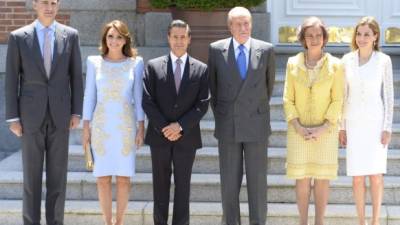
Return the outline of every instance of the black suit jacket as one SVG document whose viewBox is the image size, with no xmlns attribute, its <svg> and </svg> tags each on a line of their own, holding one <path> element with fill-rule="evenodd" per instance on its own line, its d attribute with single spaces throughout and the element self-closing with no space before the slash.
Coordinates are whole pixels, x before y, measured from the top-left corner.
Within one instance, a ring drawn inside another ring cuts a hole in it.
<svg viewBox="0 0 400 225">
<path fill-rule="evenodd" d="M 192 147 L 197 149 L 202 147 L 199 122 L 206 112 L 208 108 L 209 99 L 207 66 L 203 63 L 189 56 L 186 62 L 184 71 L 179 91 L 179 93 L 176 93 L 171 59 L 168 55 L 150 60 L 145 71 L 144 82 L 144 89 L 142 105 L 145 112 L 149 120 L 147 131 L 145 139 L 145 143 L 151 146 L 158 146 L 158 147 L 175 144 L 185 147 Z M 181 138 L 174 143 L 165 138 L 161 129 L 173 122 L 178 122 L 183 129 Z"/>
<path fill-rule="evenodd" d="M 54 49 L 50 75 L 49 79 L 47 78 L 36 32 L 34 27 L 33 23 L 10 33 L 8 44 L 7 58 L 6 65 L 5 94 L 6 98 L 6 119 L 20 118 L 24 131 L 35 131 L 39 129 L 45 117 L 48 105 L 53 120 L 57 128 L 68 129 L 71 114 L 81 115 L 82 111 L 83 91 L 81 56 L 79 45 L 78 32 L 74 29 L 58 23 L 56 25 Z"/>
</svg>

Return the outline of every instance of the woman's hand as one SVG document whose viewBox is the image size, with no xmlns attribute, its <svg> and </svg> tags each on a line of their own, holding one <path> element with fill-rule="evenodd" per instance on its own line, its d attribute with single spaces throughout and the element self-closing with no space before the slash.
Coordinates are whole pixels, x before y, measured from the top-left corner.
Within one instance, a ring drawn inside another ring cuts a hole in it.
<svg viewBox="0 0 400 225">
<path fill-rule="evenodd" d="M 318 139 L 325 133 L 329 130 L 329 125 L 330 124 L 326 123 L 322 125 L 317 127 L 310 128 L 308 129 L 310 133 L 309 138 L 310 139 L 316 140 Z"/>
<path fill-rule="evenodd" d="M 303 137 L 305 140 L 309 140 L 310 139 L 309 135 L 311 134 L 308 128 L 304 127 L 299 123 L 297 119 L 293 119 L 293 120 L 289 122 L 292 124 L 295 129 L 296 133 Z"/>
<path fill-rule="evenodd" d="M 391 139 L 391 132 L 385 131 L 383 131 L 381 137 L 381 143 L 385 146 L 386 146 L 390 143 Z"/>
<path fill-rule="evenodd" d="M 341 147 L 346 147 L 347 143 L 347 135 L 346 130 L 340 130 L 339 133 L 339 143 Z"/>
<path fill-rule="evenodd" d="M 91 142 L 91 133 L 89 123 L 88 121 L 84 121 L 82 137 L 82 142 L 83 148 L 84 150 L 88 148 Z"/>
<path fill-rule="evenodd" d="M 297 133 L 305 139 L 308 140 L 311 138 L 310 135 L 311 133 L 309 129 L 304 127 L 300 125 L 298 126 L 296 126 L 295 129 Z"/>
<path fill-rule="evenodd" d="M 136 133 L 135 141 L 136 149 L 138 149 L 143 145 L 144 141 L 144 123 L 143 121 L 139 121 L 139 125 L 137 130 Z"/>
</svg>

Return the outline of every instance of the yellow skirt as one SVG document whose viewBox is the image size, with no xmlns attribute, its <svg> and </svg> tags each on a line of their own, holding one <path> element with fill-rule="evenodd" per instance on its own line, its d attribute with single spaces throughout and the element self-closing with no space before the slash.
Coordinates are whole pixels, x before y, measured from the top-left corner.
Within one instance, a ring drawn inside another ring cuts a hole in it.
<svg viewBox="0 0 400 225">
<path fill-rule="evenodd" d="M 297 134 L 294 128 L 291 124 L 288 124 L 287 139 L 287 156 L 286 167 L 287 177 L 291 179 L 301 179 L 305 178 L 324 179 L 337 179 L 338 163 L 338 131 L 337 127 L 332 127 L 317 140 L 310 140 L 306 141 L 303 137 Z"/>
</svg>

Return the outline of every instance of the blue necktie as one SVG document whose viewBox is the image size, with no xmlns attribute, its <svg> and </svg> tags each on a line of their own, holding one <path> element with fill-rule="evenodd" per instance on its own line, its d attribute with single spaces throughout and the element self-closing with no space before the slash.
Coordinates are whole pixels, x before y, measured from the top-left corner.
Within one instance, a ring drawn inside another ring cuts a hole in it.
<svg viewBox="0 0 400 225">
<path fill-rule="evenodd" d="M 246 61 L 246 56 L 244 50 L 244 45 L 240 45 L 239 48 L 240 52 L 237 58 L 237 63 L 240 75 L 243 81 L 244 80 L 246 79 L 247 68 Z"/>
</svg>

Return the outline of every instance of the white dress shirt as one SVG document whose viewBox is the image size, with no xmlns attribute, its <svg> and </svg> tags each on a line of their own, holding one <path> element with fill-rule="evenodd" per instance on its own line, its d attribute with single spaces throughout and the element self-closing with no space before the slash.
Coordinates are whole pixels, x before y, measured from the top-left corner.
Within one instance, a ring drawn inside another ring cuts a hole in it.
<svg viewBox="0 0 400 225">
<path fill-rule="evenodd" d="M 250 38 L 243 44 L 245 48 L 244 49 L 245 56 L 246 60 L 246 69 L 248 69 L 249 59 L 249 54 L 250 48 L 251 38 Z M 240 47 L 240 43 L 238 42 L 232 37 L 234 50 L 235 56 L 236 61 L 238 57 L 238 56 L 240 52 L 239 45 Z"/>
<path fill-rule="evenodd" d="M 54 22 L 48 27 L 43 26 L 38 19 L 35 22 L 35 29 L 39 43 L 40 49 L 43 57 L 44 42 L 45 36 L 45 30 L 46 28 L 50 28 L 52 32 L 51 33 L 51 54 L 53 58 L 53 56 L 55 36 L 56 21 L 52 21 Z"/>
</svg>

